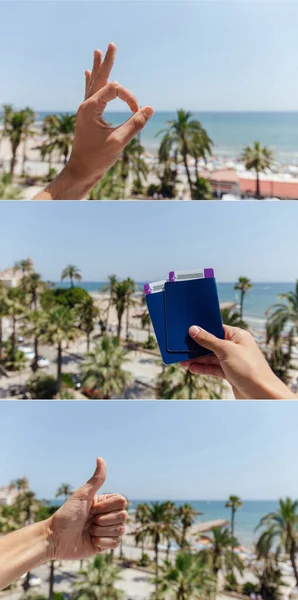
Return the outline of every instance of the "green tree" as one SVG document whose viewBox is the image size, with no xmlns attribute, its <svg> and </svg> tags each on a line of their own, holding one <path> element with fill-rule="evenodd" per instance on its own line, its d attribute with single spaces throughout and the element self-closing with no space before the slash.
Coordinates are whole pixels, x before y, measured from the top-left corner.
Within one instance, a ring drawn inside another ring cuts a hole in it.
<svg viewBox="0 0 298 600">
<path fill-rule="evenodd" d="M 251 291 L 251 290 L 253 286 L 251 280 L 245 277 L 242 276 L 238 278 L 238 282 L 234 285 L 234 290 L 239 291 L 240 291 L 240 319 L 242 320 L 243 316 L 243 312 L 244 298 L 247 292 Z"/>
<path fill-rule="evenodd" d="M 114 289 L 117 282 L 117 278 L 115 274 L 111 274 L 113 275 L 108 275 L 108 285 L 105 286 L 100 290 L 104 293 L 108 293 L 109 295 L 108 304 L 106 314 L 106 329 L 108 326 L 110 309 L 112 305 L 112 301 L 114 293 Z"/>
<path fill-rule="evenodd" d="M 96 556 L 93 562 L 89 563 L 86 568 L 80 572 L 80 580 L 74 583 L 74 591 L 72 595 L 72 600 L 122 600 L 124 596 L 123 592 L 115 587 L 116 583 L 120 580 L 120 570 L 111 563 L 110 555 L 105 554 L 101 554 Z"/>
<path fill-rule="evenodd" d="M 1 117 L 0 116 L 0 121 L 2 124 L 2 129 L 0 137 L 0 142 L 7 136 L 8 128 L 9 123 L 13 113 L 13 106 L 10 104 L 3 104 L 2 107 L 3 111 Z"/>
<path fill-rule="evenodd" d="M 3 320 L 7 315 L 8 306 L 7 305 L 7 300 L 8 296 L 7 289 L 1 281 L 0 283 L 0 363 L 2 362 L 3 354 L 2 356 L 3 340 Z"/>
<path fill-rule="evenodd" d="M 23 316 L 24 306 L 22 302 L 22 294 L 20 288 L 9 288 L 7 296 L 7 308 L 6 315 L 10 318 L 12 323 L 11 346 L 11 358 L 12 366 L 15 361 L 16 357 L 16 332 L 18 319 L 22 314 Z"/>
<path fill-rule="evenodd" d="M 122 281 L 115 280 L 112 290 L 111 303 L 116 309 L 118 321 L 117 332 L 117 338 L 119 342 L 120 340 L 121 331 L 122 325 L 122 319 L 125 311 L 128 305 L 131 301 L 133 283 L 131 279 L 128 278 Z"/>
<path fill-rule="evenodd" d="M 14 270 L 17 271 L 21 271 L 23 275 L 23 277 L 32 273 L 33 271 L 33 262 L 32 260 L 29 256 L 27 259 L 23 259 L 18 261 L 14 264 Z"/>
<path fill-rule="evenodd" d="M 247 323 L 242 319 L 239 312 L 234 310 L 233 308 L 225 308 L 221 309 L 221 314 L 222 320 L 225 325 L 230 326 L 239 327 L 246 330 L 248 327 Z"/>
<path fill-rule="evenodd" d="M 213 142 L 209 137 L 205 129 L 200 125 L 193 133 L 190 140 L 190 152 L 191 156 L 195 159 L 195 168 L 196 182 L 200 181 L 200 179 L 198 167 L 199 159 L 202 158 L 206 164 L 208 156 L 211 156 L 212 152 Z"/>
<path fill-rule="evenodd" d="M 231 574 L 235 575 L 235 571 L 242 574 L 244 566 L 238 554 L 234 551 L 236 546 L 239 545 L 237 538 L 231 534 L 227 528 L 222 529 L 221 527 L 214 527 L 212 530 L 212 537 L 209 538 L 211 546 L 202 552 L 203 555 L 211 560 L 212 570 L 217 579 L 218 579 L 219 570 L 225 574 Z"/>
<path fill-rule="evenodd" d="M 151 509 L 148 503 L 139 503 L 136 508 L 135 517 L 135 521 L 138 526 L 142 528 L 150 522 Z M 145 547 L 144 546 L 145 540 L 143 537 L 142 542 L 142 555 L 144 555 L 144 551 Z"/>
<path fill-rule="evenodd" d="M 182 532 L 181 537 L 180 546 L 183 550 L 187 544 L 186 536 L 189 529 L 195 522 L 197 515 L 202 514 L 194 509 L 193 505 L 186 503 L 181 506 L 179 506 L 178 510 L 178 514 L 182 527 Z"/>
<path fill-rule="evenodd" d="M 92 188 L 88 195 L 88 200 L 118 200 L 122 199 L 123 195 L 123 182 L 121 176 L 121 165 L 119 159 L 105 174 L 101 180 Z"/>
<path fill-rule="evenodd" d="M 262 528 L 262 532 L 256 546 L 259 556 L 266 556 L 273 548 L 276 556 L 283 552 L 288 555 L 293 569 L 293 574 L 298 587 L 298 572 L 296 563 L 298 531 L 298 501 L 294 501 L 288 497 L 284 500 L 280 498 L 278 509 L 274 512 L 269 513 L 261 519 L 257 529 Z"/>
<path fill-rule="evenodd" d="M 27 313 L 23 316 L 21 330 L 24 336 L 28 338 L 33 338 L 34 342 L 34 358 L 32 364 L 32 369 L 35 373 L 38 369 L 39 343 L 40 339 L 45 335 L 46 327 L 46 318 L 45 313 L 35 310 L 33 312 Z"/>
<path fill-rule="evenodd" d="M 28 126 L 28 114 L 25 109 L 18 111 L 13 111 L 9 115 L 6 128 L 6 137 L 8 137 L 10 141 L 12 155 L 10 165 L 10 173 L 11 177 L 13 177 L 16 164 L 17 151 L 21 143 L 24 139 L 28 137 L 29 133 Z"/>
<path fill-rule="evenodd" d="M 15 507 L 11 506 L 0 505 L 0 534 L 3 535 L 19 529 L 20 525 Z"/>
<path fill-rule="evenodd" d="M 45 126 L 46 130 L 46 135 L 49 135 L 49 141 L 44 143 L 42 152 L 45 153 L 46 149 L 51 153 L 55 150 L 57 150 L 60 156 L 63 157 L 65 166 L 67 163 L 68 159 L 73 142 L 76 122 L 76 114 L 65 113 L 67 114 L 55 115 L 48 115 Z"/>
<path fill-rule="evenodd" d="M 87 346 L 87 353 L 90 349 L 90 336 L 94 329 L 96 320 L 99 315 L 99 310 L 95 305 L 92 297 L 86 297 L 77 307 L 77 312 L 79 320 L 79 325 L 80 329 L 84 332 L 86 336 Z"/>
<path fill-rule="evenodd" d="M 158 577 L 159 561 L 158 563 L 159 555 L 159 545 L 163 540 L 173 539 L 177 539 L 177 530 L 175 525 L 169 523 L 167 517 L 167 503 L 153 502 L 149 505 L 150 512 L 148 515 L 148 520 L 137 528 L 135 536 L 136 543 L 142 542 L 148 540 L 153 544 L 155 556 L 155 572 L 156 578 Z"/>
<path fill-rule="evenodd" d="M 82 277 L 80 273 L 80 269 L 73 265 L 69 265 L 62 271 L 61 278 L 62 282 L 65 279 L 69 278 L 70 280 L 70 286 L 73 287 L 73 281 L 79 281 L 83 278 Z"/>
<path fill-rule="evenodd" d="M 44 342 L 56 346 L 57 350 L 57 392 L 59 393 L 61 389 L 62 375 L 62 352 L 64 343 L 68 344 L 70 342 L 75 340 L 80 334 L 78 327 L 76 325 L 76 315 L 74 310 L 61 306 L 55 307 L 45 314 L 44 327 L 44 332 L 41 338 Z"/>
<path fill-rule="evenodd" d="M 126 358 L 126 354 L 118 344 L 117 339 L 105 335 L 96 346 L 86 356 L 81 369 L 83 384 L 92 391 L 95 396 L 101 399 L 109 399 L 113 396 L 117 395 L 121 397 L 128 382 L 130 377 L 129 373 L 122 368 L 124 362 Z"/>
<path fill-rule="evenodd" d="M 220 399 L 221 397 L 218 391 L 218 382 L 208 377 L 194 375 L 188 370 L 183 369 L 180 365 L 170 365 L 163 369 L 156 381 L 156 398 L 165 400 L 170 399 L 187 399 L 192 400 L 197 399 Z"/>
<path fill-rule="evenodd" d="M 256 174 L 256 198 L 259 199 L 260 197 L 260 174 L 267 169 L 271 169 L 273 162 L 273 155 L 272 151 L 265 146 L 263 148 L 259 142 L 254 142 L 254 144 L 245 148 L 242 154 L 242 159 L 244 163 L 247 170 L 254 170 Z"/>
<path fill-rule="evenodd" d="M 39 301 L 43 292 L 44 292 L 46 288 L 46 284 L 42 280 L 40 274 L 33 271 L 23 277 L 22 286 L 28 298 L 29 305 L 33 311 L 37 311 Z"/>
<path fill-rule="evenodd" d="M 26 107 L 23 112 L 24 112 L 24 117 L 23 140 L 23 147 L 22 170 L 22 174 L 24 177 L 25 173 L 25 166 L 27 158 L 26 155 L 28 138 L 34 135 L 34 131 L 31 128 L 34 123 L 36 119 L 36 117 L 35 113 L 31 108 L 27 107 Z"/>
<path fill-rule="evenodd" d="M 198 177 L 200 178 L 197 178 L 194 184 L 193 193 L 193 199 L 198 200 L 210 200 L 214 199 L 214 195 L 212 186 L 210 182 L 206 179 L 202 177 Z"/>
<path fill-rule="evenodd" d="M 66 501 L 71 494 L 72 494 L 73 490 L 71 485 L 66 483 L 62 483 L 57 490 L 56 494 L 56 498 L 63 496 L 64 496 L 64 500 Z"/>
<path fill-rule="evenodd" d="M 234 535 L 235 517 L 236 511 L 242 507 L 242 502 L 240 498 L 239 497 L 235 495 L 231 495 L 225 505 L 226 508 L 231 508 L 231 534 Z"/>
<path fill-rule="evenodd" d="M 49 400 L 54 398 L 57 393 L 57 381 L 53 376 L 44 374 L 35 374 L 27 381 L 26 388 L 32 399 L 44 400 Z"/>
<path fill-rule="evenodd" d="M 293 334 L 298 335 L 298 279 L 295 286 L 295 290 L 279 295 L 278 298 L 280 302 L 271 306 L 268 310 L 269 315 L 267 322 L 267 344 L 272 339 L 277 342 L 286 325 L 291 325 L 293 328 Z"/>
<path fill-rule="evenodd" d="M 181 155 L 186 173 L 191 196 L 194 200 L 194 185 L 191 178 L 188 160 L 193 152 L 195 147 L 197 152 L 203 152 L 202 147 L 204 137 L 202 133 L 204 131 L 199 121 L 192 119 L 192 113 L 181 109 L 178 110 L 176 119 L 168 122 L 167 129 L 160 132 L 160 134 L 164 134 L 159 150 L 159 158 L 161 162 L 165 162 L 173 152 Z M 201 131 L 201 146 L 195 145 L 194 141 L 200 134 Z M 205 143 L 208 137 L 208 147 L 211 141 L 206 134 Z M 207 148 L 204 149 L 207 153 Z"/>
<path fill-rule="evenodd" d="M 136 303 L 134 296 L 136 292 L 137 288 L 137 286 L 134 280 L 128 277 L 125 281 L 127 285 L 126 302 L 126 341 L 128 341 L 129 337 L 129 324 L 130 308 L 134 307 Z"/>
<path fill-rule="evenodd" d="M 129 143 L 124 149 L 121 154 L 120 160 L 121 168 L 121 176 L 123 184 L 123 197 L 126 198 L 126 189 L 129 176 L 130 174 L 137 179 L 139 186 L 143 179 L 145 182 L 148 174 L 148 167 L 145 161 L 140 156 L 145 152 L 145 148 L 140 144 L 138 138 L 133 138 Z"/>
<path fill-rule="evenodd" d="M 11 176 L 8 174 L 3 173 L 5 174 L 0 174 L 0 200 L 20 200 L 21 198 L 21 189 L 16 187 L 11 184 Z"/>
<path fill-rule="evenodd" d="M 290 332 L 286 341 L 280 334 L 278 338 L 276 330 L 272 338 L 271 337 L 270 329 L 267 322 L 266 330 L 267 332 L 267 347 L 264 353 L 264 355 L 268 363 L 275 375 L 287 385 L 289 384 L 291 378 L 290 374 L 290 370 L 294 369 L 294 365 L 292 363 L 292 354 L 294 342 L 293 341 L 293 328 Z"/>
<path fill-rule="evenodd" d="M 52 157 L 54 152 L 56 148 L 56 141 L 57 135 L 56 131 L 57 127 L 57 122 L 56 115 L 48 115 L 43 119 L 42 133 L 45 139 L 45 140 L 41 145 L 36 147 L 40 152 L 42 160 L 48 159 L 49 169 L 48 173 L 50 174 L 52 169 Z"/>
<path fill-rule="evenodd" d="M 157 581 L 158 591 L 158 598 L 170 600 L 214 600 L 216 591 L 216 580 L 206 561 L 204 561 L 200 555 L 194 555 L 185 551 L 180 551 L 175 557 L 174 565 L 167 561 L 163 564 Z"/>
</svg>

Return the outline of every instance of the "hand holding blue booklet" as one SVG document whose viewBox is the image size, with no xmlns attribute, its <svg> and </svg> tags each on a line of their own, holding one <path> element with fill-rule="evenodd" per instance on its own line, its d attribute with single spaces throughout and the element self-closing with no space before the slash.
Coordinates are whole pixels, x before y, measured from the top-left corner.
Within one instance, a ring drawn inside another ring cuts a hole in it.
<svg viewBox="0 0 298 600">
<path fill-rule="evenodd" d="M 164 364 L 172 364 L 196 358 L 211 353 L 200 346 L 189 336 L 188 332 L 190 325 L 198 325 L 215 335 L 223 339 L 224 335 L 216 284 L 213 269 L 205 269 L 201 271 L 171 271 L 168 280 L 144 285 L 148 309 Z"/>
</svg>

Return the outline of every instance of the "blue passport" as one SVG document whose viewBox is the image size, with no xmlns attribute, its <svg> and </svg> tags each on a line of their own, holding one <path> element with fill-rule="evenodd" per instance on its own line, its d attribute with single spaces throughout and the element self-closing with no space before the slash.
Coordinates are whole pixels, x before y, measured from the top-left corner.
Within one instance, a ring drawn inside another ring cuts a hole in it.
<svg viewBox="0 0 298 600">
<path fill-rule="evenodd" d="M 165 314 L 164 293 L 163 289 L 154 293 L 148 292 L 149 288 L 148 284 L 145 288 L 147 305 L 157 341 L 164 364 L 168 365 L 178 363 L 187 360 L 195 358 L 199 356 L 197 347 L 195 352 L 185 351 L 187 352 L 169 352 L 167 348 L 167 344 L 165 322 Z"/>
<path fill-rule="evenodd" d="M 168 352 L 191 353 L 196 352 L 196 356 L 210 355 L 210 351 L 205 349 L 194 342 L 188 333 L 189 327 L 193 325 L 197 325 L 216 336 L 224 340 L 224 334 L 215 278 L 208 276 L 207 277 L 189 280 L 179 281 L 170 281 L 165 283 L 164 290 L 165 313 L 166 347 Z"/>
</svg>

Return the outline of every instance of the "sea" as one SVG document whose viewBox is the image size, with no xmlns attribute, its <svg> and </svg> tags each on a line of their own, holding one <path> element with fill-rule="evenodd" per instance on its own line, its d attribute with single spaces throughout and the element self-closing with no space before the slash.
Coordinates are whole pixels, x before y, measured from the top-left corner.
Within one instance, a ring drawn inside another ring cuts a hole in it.
<svg viewBox="0 0 298 600">
<path fill-rule="evenodd" d="M 266 314 L 267 309 L 278 301 L 278 295 L 295 290 L 295 282 L 269 283 L 253 283 L 253 289 L 245 295 L 244 306 L 244 318 L 252 329 L 260 330 L 264 331 L 267 318 Z M 234 283 L 227 283 L 217 282 L 217 286 L 220 303 L 228 302 L 232 302 L 239 306 L 240 297 L 239 292 L 234 290 Z M 89 292 L 99 292 L 103 287 L 107 285 L 107 282 L 79 282 L 79 286 L 85 289 Z M 68 287 L 69 283 L 65 282 L 53 282 L 58 287 Z M 143 286 L 145 282 L 137 282 L 137 288 L 139 292 L 143 290 Z"/>
<path fill-rule="evenodd" d="M 208 133 L 214 143 L 214 156 L 219 159 L 228 158 L 238 159 L 245 146 L 249 145 L 256 140 L 272 149 L 278 163 L 298 165 L 298 111 L 292 112 L 220 112 L 192 111 L 193 118 L 199 120 Z M 165 128 L 169 121 L 175 119 L 176 113 L 172 112 L 157 111 L 141 133 L 141 142 L 149 152 L 155 153 L 159 145 L 161 137 L 157 133 Z M 118 126 L 131 116 L 131 113 L 121 112 L 105 112 L 105 119 L 114 126 Z M 47 114 L 54 114 L 50 111 L 37 112 L 37 123 L 41 122 Z"/>
<path fill-rule="evenodd" d="M 252 548 L 259 535 L 259 531 L 255 531 L 262 517 L 267 514 L 274 511 L 278 508 L 278 501 L 270 500 L 242 500 L 243 504 L 241 509 L 237 510 L 235 520 L 235 534 L 241 544 L 249 548 Z M 203 513 L 202 515 L 198 515 L 196 519 L 197 523 L 219 519 L 230 520 L 231 513 L 230 509 L 224 507 L 226 500 L 186 500 L 174 501 L 177 506 L 187 503 L 191 504 L 197 512 Z M 142 499 L 138 500 L 130 500 L 129 510 L 133 512 L 138 504 L 146 502 L 150 503 L 150 500 Z M 62 500 L 49 500 L 50 505 L 62 505 Z M 156 500 L 161 502 L 165 499 L 160 499 Z"/>
</svg>

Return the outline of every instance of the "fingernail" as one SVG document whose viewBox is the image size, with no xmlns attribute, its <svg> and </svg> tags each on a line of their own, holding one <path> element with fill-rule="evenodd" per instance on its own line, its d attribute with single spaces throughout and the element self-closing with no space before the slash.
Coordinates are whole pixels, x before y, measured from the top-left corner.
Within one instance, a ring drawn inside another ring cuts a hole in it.
<svg viewBox="0 0 298 600">
<path fill-rule="evenodd" d="M 145 110 L 145 115 L 148 119 L 152 116 L 154 111 L 153 110 L 151 107 L 147 107 Z"/>
<path fill-rule="evenodd" d="M 195 326 L 191 326 L 193 327 L 190 327 L 189 331 L 189 335 L 194 338 L 200 333 L 200 331 L 199 327 Z"/>
</svg>

